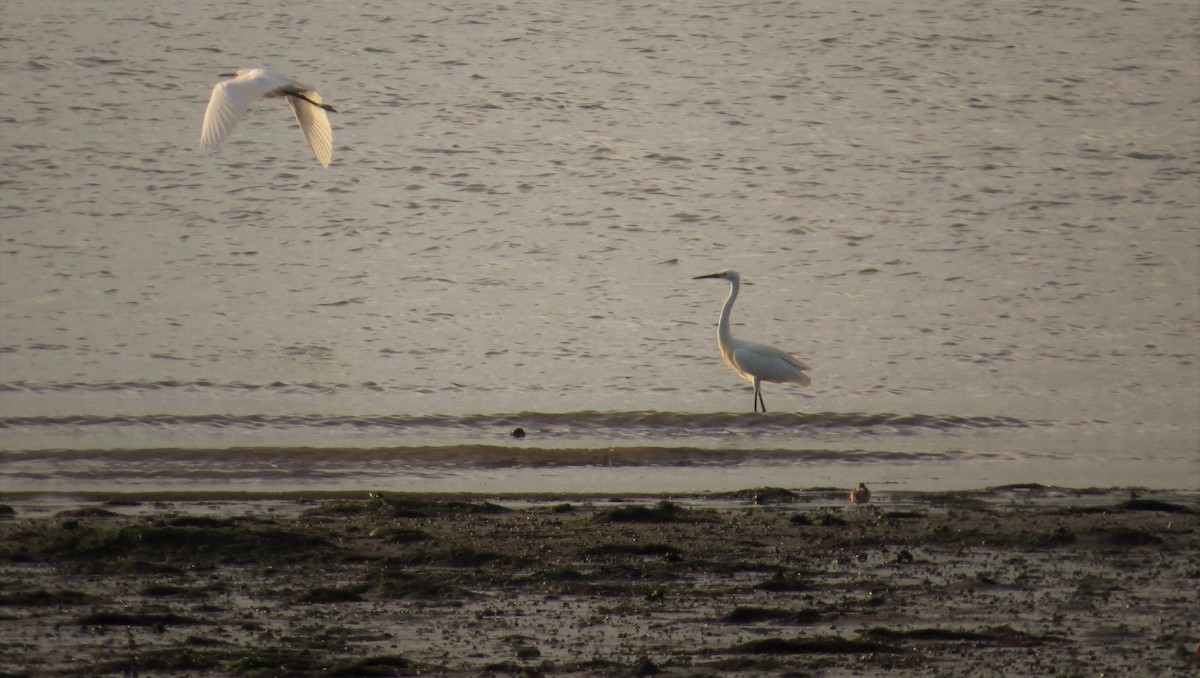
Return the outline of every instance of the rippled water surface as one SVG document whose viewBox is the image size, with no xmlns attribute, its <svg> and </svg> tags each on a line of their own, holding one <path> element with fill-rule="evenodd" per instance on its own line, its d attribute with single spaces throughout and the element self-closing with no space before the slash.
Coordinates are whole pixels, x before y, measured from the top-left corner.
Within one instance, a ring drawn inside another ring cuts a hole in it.
<svg viewBox="0 0 1200 678">
<path fill-rule="evenodd" d="M 344 3 L 330 16 L 322 5 L 107 3 L 9 1 L 0 27 L 6 168 L 0 187 L 0 491 L 213 486 L 500 489 L 716 489 L 742 484 L 955 487 L 1019 482 L 1200 487 L 1200 70 L 1195 2 L 947 2 L 909 10 L 875 0 L 698 5 L 694 3 Z M 261 65 L 307 80 L 334 106 L 334 165 L 319 167 L 282 102 L 262 101 L 215 155 L 196 150 L 206 97 L 221 72 Z M 733 314 L 735 335 L 786 348 L 814 366 L 812 388 L 767 384 L 768 416 L 751 415 L 751 389 L 720 363 L 714 327 L 727 284 L 691 277 L 731 267 L 747 281 Z"/>
</svg>

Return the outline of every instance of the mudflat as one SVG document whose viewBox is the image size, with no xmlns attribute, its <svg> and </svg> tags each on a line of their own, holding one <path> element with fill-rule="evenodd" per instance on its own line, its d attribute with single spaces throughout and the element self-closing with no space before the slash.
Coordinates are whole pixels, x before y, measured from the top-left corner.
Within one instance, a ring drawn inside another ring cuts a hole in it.
<svg viewBox="0 0 1200 678">
<path fill-rule="evenodd" d="M 1200 506 L 1194 493 L 1069 490 L 1024 484 L 975 492 L 885 494 L 866 506 L 850 505 L 843 490 L 762 488 L 704 496 L 537 496 L 361 495 L 240 499 L 128 496 L 57 510 L 37 509 L 9 496 L 0 534 L 0 675 L 379 676 L 428 675 L 616 676 L 843 675 L 1194 675 L 1200 668 Z"/>
</svg>

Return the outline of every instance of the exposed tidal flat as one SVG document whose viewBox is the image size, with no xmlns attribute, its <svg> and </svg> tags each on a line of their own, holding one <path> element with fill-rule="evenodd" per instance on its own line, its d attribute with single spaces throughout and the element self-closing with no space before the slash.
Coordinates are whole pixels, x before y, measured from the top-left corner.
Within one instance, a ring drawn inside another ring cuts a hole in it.
<svg viewBox="0 0 1200 678">
<path fill-rule="evenodd" d="M 970 492 L 876 493 L 869 505 L 851 506 L 841 489 L 788 490 L 768 487 L 692 496 L 504 496 L 405 494 L 189 498 L 167 495 L 117 496 L 64 508 L 32 501 L 8 506 L 0 528 L 0 610 L 7 631 L 0 643 L 0 666 L 6 676 L 90 675 L 300 676 L 521 675 L 955 675 L 968 665 L 976 675 L 1191 675 L 1197 669 L 1196 582 L 1200 575 L 1200 503 L 1195 492 L 1143 495 L 1022 485 Z"/>
</svg>

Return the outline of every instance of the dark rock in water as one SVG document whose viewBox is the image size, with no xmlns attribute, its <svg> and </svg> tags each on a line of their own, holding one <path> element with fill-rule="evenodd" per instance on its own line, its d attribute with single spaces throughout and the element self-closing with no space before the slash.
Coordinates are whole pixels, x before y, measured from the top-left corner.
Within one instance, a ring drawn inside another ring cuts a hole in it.
<svg viewBox="0 0 1200 678">
<path fill-rule="evenodd" d="M 373 531 L 371 536 L 380 538 L 390 543 L 405 544 L 434 540 L 433 536 L 419 529 L 396 529 L 392 530 L 382 530 L 378 532 Z"/>
<path fill-rule="evenodd" d="M 1076 539 L 1076 535 L 1071 531 L 1061 526 L 1054 530 L 1035 534 L 1029 538 L 1026 544 L 1029 548 L 1038 549 L 1048 549 L 1056 547 L 1075 543 Z"/>
<path fill-rule="evenodd" d="M 81 526 L 76 518 L 63 521 L 64 532 L 48 535 L 46 539 L 27 544 L 30 555 L 76 562 L 91 561 L 99 563 L 107 569 L 146 560 L 152 561 L 152 565 L 170 567 L 175 563 L 245 563 L 271 561 L 284 557 L 305 557 L 332 550 L 332 544 L 321 538 L 298 530 L 241 525 L 237 521 L 214 519 L 203 516 L 183 516 L 161 523 L 137 523 L 113 529 L 94 529 Z"/>
<path fill-rule="evenodd" d="M 642 656 L 637 662 L 633 669 L 635 676 L 643 676 L 656 675 L 662 672 L 662 669 L 647 656 Z"/>
<path fill-rule="evenodd" d="M 185 527 L 211 529 L 230 528 L 237 528 L 238 524 L 235 520 L 205 516 L 195 516 L 185 515 L 183 516 L 171 517 L 161 521 L 160 524 L 170 527 Z"/>
<path fill-rule="evenodd" d="M 900 641 L 909 640 L 932 641 L 984 641 L 993 640 L 994 636 L 982 632 L 950 629 L 932 628 L 924 628 L 901 630 L 896 630 L 880 627 L 876 627 L 865 630 L 861 635 L 879 640 Z"/>
<path fill-rule="evenodd" d="M 830 513 L 826 513 L 816 519 L 814 524 L 821 526 L 843 526 L 847 524 L 845 519 L 840 516 Z"/>
<path fill-rule="evenodd" d="M 80 605 L 91 602 L 92 597 L 85 593 L 70 589 L 49 591 L 44 588 L 16 590 L 11 591 L 12 587 L 7 587 L 5 591 L 0 592 L 0 607 L 29 606 L 57 606 Z"/>
<path fill-rule="evenodd" d="M 317 652 L 297 651 L 291 647 L 260 647 L 251 652 L 243 654 L 233 661 L 224 664 L 225 669 L 232 675 L 247 676 L 303 676 L 318 675 L 336 678 L 347 678 L 351 677 L 411 675 L 413 671 L 409 660 L 400 656 L 372 656 L 341 661 L 330 661 L 327 656 Z"/>
<path fill-rule="evenodd" d="M 659 543 L 638 543 L 606 543 L 587 548 L 584 552 L 593 555 L 626 555 L 649 556 L 682 556 L 682 550 L 669 544 Z"/>
<path fill-rule="evenodd" d="M 66 518 L 110 518 L 115 517 L 119 514 L 109 510 L 97 507 L 84 507 L 77 509 L 61 511 L 55 516 Z"/>
<path fill-rule="evenodd" d="M 598 522 L 669 522 L 683 519 L 687 511 L 676 504 L 668 501 L 662 501 L 653 507 L 641 506 L 622 507 L 601 512 L 595 516 L 594 520 Z"/>
<path fill-rule="evenodd" d="M 1190 514 L 1196 512 L 1192 508 L 1179 504 L 1150 499 L 1141 499 L 1136 497 L 1117 505 L 1117 509 L 1128 511 L 1152 511 L 1174 513 L 1185 513 Z"/>
<path fill-rule="evenodd" d="M 1137 529 L 1120 527 L 1098 531 L 1099 542 L 1105 546 L 1122 547 L 1149 546 L 1162 544 L 1164 540 L 1156 535 Z"/>
<path fill-rule="evenodd" d="M 517 439 L 523 438 L 527 435 L 523 428 L 517 427 L 512 431 L 510 435 L 514 438 L 519 438 Z"/>
<path fill-rule="evenodd" d="M 776 592 L 803 591 L 812 590 L 812 585 L 808 582 L 779 570 L 770 578 L 756 585 L 755 589 Z"/>
<path fill-rule="evenodd" d="M 199 620 L 170 613 L 136 613 L 109 611 L 101 611 L 86 615 L 78 619 L 77 624 L 85 626 L 163 626 L 200 624 Z"/>
<path fill-rule="evenodd" d="M 821 620 L 823 614 L 820 610 L 809 608 L 797 610 L 791 610 L 776 608 L 765 608 L 744 606 L 736 608 L 724 617 L 723 621 L 734 624 L 750 624 L 764 622 L 773 622 L 797 624 L 810 624 Z"/>
<path fill-rule="evenodd" d="M 748 654 L 787 654 L 892 653 L 903 652 L 900 648 L 880 643 L 845 639 L 836 637 L 808 638 L 794 639 L 768 638 L 746 642 L 731 648 L 731 653 Z"/>
<path fill-rule="evenodd" d="M 363 600 L 362 595 L 368 586 L 361 584 L 356 584 L 351 586 L 333 587 L 317 586 L 295 596 L 291 601 L 298 603 L 319 603 L 326 604 L 346 602 L 359 602 Z"/>
<path fill-rule="evenodd" d="M 426 517 L 444 514 L 480 514 L 509 512 L 508 508 L 489 502 L 472 502 L 452 500 L 430 500 L 415 498 L 388 498 L 380 495 L 364 501 L 346 500 L 338 500 L 326 502 L 315 508 L 305 512 L 305 516 L 318 515 L 369 515 L 377 517 L 408 518 Z"/>
<path fill-rule="evenodd" d="M 385 656 L 375 656 L 354 660 L 344 665 L 337 665 L 327 675 L 338 677 L 385 676 L 412 675 L 412 662 L 403 656 Z"/>
<path fill-rule="evenodd" d="M 1001 646 L 1035 647 L 1050 643 L 1066 642 L 1064 638 L 1052 635 L 1037 635 L 1019 631 L 1007 626 L 997 626 L 978 630 L 935 628 L 921 628 L 898 630 L 881 627 L 868 628 L 862 632 L 862 637 L 882 641 L 900 642 L 905 641 L 938 642 L 956 642 L 960 641 L 991 644 Z"/>
<path fill-rule="evenodd" d="M 516 654 L 519 659 L 528 661 L 529 660 L 540 658 L 541 654 L 540 650 L 534 646 L 527 645 L 516 648 Z"/>
</svg>

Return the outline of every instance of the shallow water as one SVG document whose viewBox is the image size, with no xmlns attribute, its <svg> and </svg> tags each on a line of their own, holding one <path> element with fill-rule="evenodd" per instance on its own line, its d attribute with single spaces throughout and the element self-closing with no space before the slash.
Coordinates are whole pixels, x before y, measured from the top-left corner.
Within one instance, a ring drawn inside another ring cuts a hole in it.
<svg viewBox="0 0 1200 678">
<path fill-rule="evenodd" d="M 750 4 L 733 11 L 684 3 L 557 3 L 347 6 L 334 17 L 260 1 L 226 9 L 134 3 L 58 6 L 22 0 L 7 3 L 0 52 L 6 108 L 1 121 L 10 169 L 0 184 L 0 490 L 238 482 L 321 487 L 371 481 L 375 489 L 594 485 L 602 489 L 710 489 L 745 483 L 800 485 L 871 483 L 944 488 L 1032 481 L 1068 485 L 1200 486 L 1200 238 L 1198 10 L 1193 3 L 949 3 L 910 12 L 872 0 L 819 8 L 797 3 Z M 218 73 L 259 64 L 309 80 L 334 106 L 334 166 L 320 168 L 281 102 L 260 103 L 214 156 L 195 150 L 204 106 Z M 734 311 L 735 335 L 784 347 L 815 366 L 811 389 L 766 385 L 769 418 L 750 416 L 750 388 L 721 364 L 713 335 L 726 284 L 691 276 L 735 267 L 748 283 Z M 539 466 L 520 454 L 531 447 L 566 462 L 612 448 L 638 463 Z M 720 463 L 695 463 L 682 448 L 724 452 Z M 496 449 L 522 458 L 497 472 Z M 325 459 L 291 453 L 293 447 L 326 448 Z M 785 451 L 765 463 L 747 452 Z"/>
</svg>

